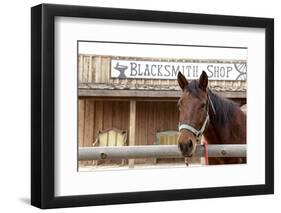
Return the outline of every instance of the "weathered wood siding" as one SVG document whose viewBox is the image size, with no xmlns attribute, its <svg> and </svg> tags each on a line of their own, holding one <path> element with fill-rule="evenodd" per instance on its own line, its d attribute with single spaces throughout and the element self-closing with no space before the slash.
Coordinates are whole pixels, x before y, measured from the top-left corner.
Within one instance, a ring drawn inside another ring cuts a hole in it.
<svg viewBox="0 0 281 213">
<path fill-rule="evenodd" d="M 78 119 L 79 123 L 78 132 L 79 147 L 91 147 L 96 139 L 98 130 L 103 130 L 114 127 L 123 130 L 128 130 L 129 120 L 129 101 L 99 101 L 91 99 L 79 99 L 79 106 Z M 88 164 L 93 162 L 87 162 Z"/>
<path fill-rule="evenodd" d="M 176 103 L 177 102 L 137 102 L 136 127 L 136 145 L 144 145 L 144 143 L 147 145 L 152 145 L 156 143 L 156 133 L 160 131 L 177 130 L 179 117 L 178 109 Z M 137 164 L 139 163 L 143 163 L 152 164 L 156 159 L 138 159 L 134 162 Z M 181 159 L 162 159 L 162 162 L 171 162 L 182 161 Z"/>
<path fill-rule="evenodd" d="M 173 130 L 177 130 L 179 117 L 178 109 L 176 103 L 177 102 L 137 102 L 136 127 L 137 130 L 136 135 L 136 145 L 143 145 L 144 141 L 146 141 L 146 144 L 149 145 L 155 144 L 156 132 L 162 131 Z"/>
<path fill-rule="evenodd" d="M 103 130 L 114 127 L 123 130 L 127 130 L 129 122 L 129 101 L 98 101 L 91 99 L 79 99 L 79 119 L 78 117 L 79 123 L 79 145 L 84 147 L 88 146 L 92 146 L 96 138 L 98 130 Z"/>
<path fill-rule="evenodd" d="M 104 101 L 89 99 L 79 99 L 79 146 L 92 146 L 98 130 L 102 130 L 110 128 L 116 128 L 129 131 L 129 101 Z M 136 108 L 136 145 L 154 144 L 155 138 L 155 133 L 158 131 L 177 130 L 178 120 L 178 110 L 175 102 L 145 102 L 137 101 Z"/>
<path fill-rule="evenodd" d="M 89 83 L 108 84 L 112 84 L 127 85 L 132 88 L 136 88 L 139 85 L 156 85 L 177 86 L 178 84 L 176 80 L 155 80 L 133 79 L 110 79 L 110 59 L 122 59 L 145 60 L 155 60 L 155 58 L 144 58 L 124 57 L 108 56 L 104 56 L 88 55 L 80 54 L 78 58 L 78 71 L 79 83 Z M 218 87 L 222 88 L 226 88 L 231 91 L 242 90 L 246 90 L 246 81 L 223 81 L 210 81 L 209 85 L 214 88 Z M 169 59 L 159 59 L 159 61 L 166 61 Z M 182 59 L 178 61 L 189 61 Z"/>
<path fill-rule="evenodd" d="M 104 130 L 110 128 L 116 128 L 129 131 L 130 104 L 129 101 L 114 101 L 87 99 L 79 99 L 79 110 L 78 115 L 79 125 L 78 129 L 79 135 L 79 147 L 88 147 L 92 145 L 96 139 L 98 130 Z M 136 121 L 135 144 L 138 145 L 150 145 L 155 144 L 156 136 L 156 132 L 158 131 L 177 130 L 179 116 L 176 102 L 150 102 L 136 101 Z M 134 163 L 147 163 L 152 160 L 143 160 L 139 159 Z M 93 163 L 91 162 L 86 162 L 86 164 Z"/>
</svg>

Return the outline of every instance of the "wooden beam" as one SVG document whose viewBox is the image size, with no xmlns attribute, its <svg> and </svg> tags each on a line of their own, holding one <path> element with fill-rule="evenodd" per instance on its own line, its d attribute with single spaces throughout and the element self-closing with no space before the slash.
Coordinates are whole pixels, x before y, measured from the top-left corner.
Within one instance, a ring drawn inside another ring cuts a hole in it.
<svg viewBox="0 0 281 213">
<path fill-rule="evenodd" d="M 178 145 L 146 145 L 142 146 L 138 145 L 139 146 L 131 146 L 109 147 L 85 147 L 79 148 L 79 160 L 91 160 L 96 159 L 94 160 L 105 159 L 129 159 L 136 158 L 134 159 L 141 158 L 181 158 L 183 157 L 177 146 Z M 208 153 L 209 157 L 247 157 L 247 145 L 243 144 L 227 144 L 221 145 L 217 144 L 213 144 L 208 146 Z M 200 156 L 204 156 L 205 152 L 204 145 L 197 145 L 196 151 L 193 156 L 196 157 Z"/>
<path fill-rule="evenodd" d="M 180 91 L 161 91 L 141 90 L 106 90 L 88 89 L 84 88 L 78 90 L 78 94 L 79 96 L 90 97 L 108 97 L 129 98 L 179 98 L 181 93 Z M 219 91 L 215 93 L 217 93 L 225 97 L 230 98 L 246 98 L 246 92 L 244 91 Z"/>
<path fill-rule="evenodd" d="M 129 127 L 129 146 L 133 146 L 135 145 L 136 137 L 136 119 L 136 100 L 131 100 L 130 103 L 130 110 Z M 134 166 L 134 159 L 129 159 L 129 168 L 133 168 Z"/>
</svg>

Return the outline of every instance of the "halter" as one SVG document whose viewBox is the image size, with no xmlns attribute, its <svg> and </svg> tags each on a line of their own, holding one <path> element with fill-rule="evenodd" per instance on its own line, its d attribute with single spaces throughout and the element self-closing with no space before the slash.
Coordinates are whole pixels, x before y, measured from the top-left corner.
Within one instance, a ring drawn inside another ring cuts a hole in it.
<svg viewBox="0 0 281 213">
<path fill-rule="evenodd" d="M 210 119 L 209 114 L 209 102 L 212 108 L 213 113 L 215 114 L 215 109 L 211 99 L 209 95 L 208 95 L 207 112 L 207 114 L 204 122 L 201 128 L 198 130 L 190 125 L 188 124 L 179 124 L 179 130 L 180 132 L 183 128 L 184 129 L 192 133 L 196 136 L 197 139 L 201 137 L 203 134 Z"/>
</svg>

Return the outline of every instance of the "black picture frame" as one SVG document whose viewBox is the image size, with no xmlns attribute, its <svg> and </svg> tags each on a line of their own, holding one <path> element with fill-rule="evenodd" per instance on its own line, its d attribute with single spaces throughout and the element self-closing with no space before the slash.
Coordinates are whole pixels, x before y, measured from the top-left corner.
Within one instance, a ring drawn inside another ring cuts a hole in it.
<svg viewBox="0 0 281 213">
<path fill-rule="evenodd" d="M 43 209 L 52 208 L 82 206 L 147 202 L 207 198 L 268 194 L 274 193 L 274 20 L 269 18 L 244 17 L 172 12 L 139 10 L 106 8 L 98 7 L 76 6 L 46 4 L 42 4 L 31 8 L 31 204 Z M 54 156 L 55 109 L 54 60 L 54 21 L 57 16 L 71 17 L 92 18 L 154 22 L 192 24 L 246 27 L 265 29 L 266 40 L 265 41 L 265 70 L 266 74 L 265 83 L 265 113 L 266 117 L 265 138 L 265 184 L 259 185 L 252 185 L 208 188 L 152 191 L 139 192 L 65 196 L 57 197 L 54 194 L 55 185 Z"/>
</svg>

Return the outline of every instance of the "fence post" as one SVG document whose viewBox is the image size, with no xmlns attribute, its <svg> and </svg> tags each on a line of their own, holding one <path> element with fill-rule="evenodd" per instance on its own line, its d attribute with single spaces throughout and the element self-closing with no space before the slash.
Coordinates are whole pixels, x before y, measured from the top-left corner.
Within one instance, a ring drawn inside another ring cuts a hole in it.
<svg viewBox="0 0 281 213">
<path fill-rule="evenodd" d="M 130 112 L 129 129 L 129 146 L 134 146 L 135 144 L 135 137 L 136 121 L 136 100 L 130 100 Z M 133 159 L 129 159 L 129 168 L 133 168 L 134 166 L 135 160 Z"/>
</svg>

